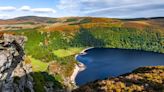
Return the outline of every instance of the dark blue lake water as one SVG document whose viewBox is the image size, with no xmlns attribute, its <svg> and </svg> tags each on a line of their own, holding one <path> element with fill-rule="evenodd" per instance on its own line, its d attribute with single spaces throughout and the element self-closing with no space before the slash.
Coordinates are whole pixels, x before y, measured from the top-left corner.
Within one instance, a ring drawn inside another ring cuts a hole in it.
<svg viewBox="0 0 164 92">
<path fill-rule="evenodd" d="M 149 66 L 164 65 L 164 54 L 162 54 L 151 52 L 140 51 L 134 50 L 116 49 L 97 48 L 92 48 L 94 49 L 87 50 L 85 55 L 79 55 L 77 58 L 77 60 L 83 63 L 87 68 L 83 71 L 78 74 L 76 78 L 76 81 L 77 85 L 82 85 L 88 82 L 93 81 L 97 79 L 103 79 L 112 76 L 117 76 L 126 73 L 130 72 L 135 69 L 142 66 Z"/>
</svg>

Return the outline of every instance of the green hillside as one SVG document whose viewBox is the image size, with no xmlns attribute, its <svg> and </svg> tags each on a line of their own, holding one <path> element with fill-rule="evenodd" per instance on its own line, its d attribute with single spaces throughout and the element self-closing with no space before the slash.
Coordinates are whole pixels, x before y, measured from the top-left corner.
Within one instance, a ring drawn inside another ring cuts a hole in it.
<svg viewBox="0 0 164 92">
<path fill-rule="evenodd" d="M 46 72 L 50 74 L 62 85 L 64 85 L 64 80 L 69 77 L 70 77 L 73 72 L 74 67 L 77 62 L 75 61 L 74 56 L 78 53 L 84 49 L 88 47 L 95 47 L 114 48 L 135 49 L 140 50 L 151 51 L 155 52 L 164 53 L 164 28 L 161 26 L 155 25 L 156 22 L 154 22 L 147 20 L 139 20 L 141 21 L 133 20 L 126 20 L 112 19 L 104 18 L 78 17 L 73 18 L 75 17 L 72 18 L 58 19 L 59 22 L 60 20 L 60 24 L 56 23 L 53 25 L 34 28 L 32 29 L 14 30 L 4 31 L 6 32 L 17 35 L 22 35 L 27 36 L 28 40 L 25 45 L 25 51 L 27 55 L 28 60 L 33 66 L 33 71 L 39 72 Z M 38 76 L 43 76 L 43 77 L 47 76 L 42 73 L 38 73 Z M 33 80 L 37 81 L 41 81 L 36 78 Z M 41 85 L 37 84 L 41 87 L 39 88 L 45 88 Z M 37 65 L 38 67 L 35 66 Z"/>
</svg>

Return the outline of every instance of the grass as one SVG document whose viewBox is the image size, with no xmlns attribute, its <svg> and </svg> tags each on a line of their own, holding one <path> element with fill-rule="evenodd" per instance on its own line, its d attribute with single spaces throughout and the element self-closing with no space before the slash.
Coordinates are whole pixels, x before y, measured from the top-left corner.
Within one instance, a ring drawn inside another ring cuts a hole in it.
<svg viewBox="0 0 164 92">
<path fill-rule="evenodd" d="M 70 48 L 66 49 L 61 49 L 55 50 L 53 51 L 54 55 L 60 58 L 66 57 L 69 56 L 74 55 L 78 53 L 84 49 L 82 48 Z"/>
<path fill-rule="evenodd" d="M 46 71 L 48 66 L 48 63 L 46 63 L 31 57 L 28 58 L 32 61 L 31 62 L 33 71 L 36 72 Z"/>
</svg>

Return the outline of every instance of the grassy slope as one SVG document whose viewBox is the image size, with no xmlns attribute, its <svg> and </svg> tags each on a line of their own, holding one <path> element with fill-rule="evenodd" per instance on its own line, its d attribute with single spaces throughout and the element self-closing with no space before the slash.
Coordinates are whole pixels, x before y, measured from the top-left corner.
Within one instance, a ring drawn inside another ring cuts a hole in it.
<svg viewBox="0 0 164 92">
<path fill-rule="evenodd" d="M 61 49 L 55 50 L 53 51 L 54 55 L 60 58 L 63 58 L 69 56 L 76 55 L 77 54 L 85 48 L 69 48 L 67 49 Z"/>
<path fill-rule="evenodd" d="M 49 63 L 41 62 L 41 61 L 31 57 L 28 58 L 31 60 L 32 67 L 34 72 L 42 72 L 47 70 L 48 64 Z"/>
</svg>

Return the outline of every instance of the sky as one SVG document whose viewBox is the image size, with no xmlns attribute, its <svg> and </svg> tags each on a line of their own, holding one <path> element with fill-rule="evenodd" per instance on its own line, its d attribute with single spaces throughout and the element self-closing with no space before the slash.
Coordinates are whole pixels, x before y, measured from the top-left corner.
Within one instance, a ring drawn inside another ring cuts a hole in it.
<svg viewBox="0 0 164 92">
<path fill-rule="evenodd" d="M 79 16 L 86 16 L 101 17 L 120 18 L 130 18 L 149 17 L 164 17 L 164 0 L 0 0 L 0 19 L 8 19 L 16 17 L 25 16 L 32 16 L 51 17 L 60 17 Z"/>
</svg>

